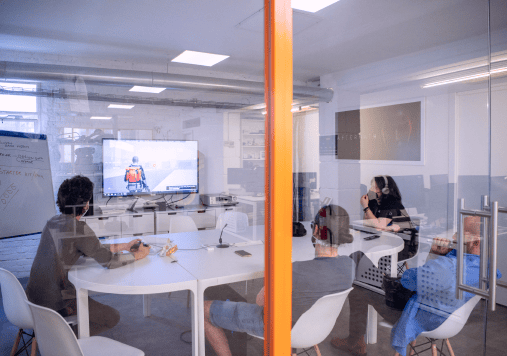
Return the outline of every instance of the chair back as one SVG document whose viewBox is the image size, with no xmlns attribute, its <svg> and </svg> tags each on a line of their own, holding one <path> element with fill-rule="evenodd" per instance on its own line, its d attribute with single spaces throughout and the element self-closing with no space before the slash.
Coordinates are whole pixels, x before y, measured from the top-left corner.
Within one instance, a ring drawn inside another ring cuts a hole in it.
<svg viewBox="0 0 507 356">
<path fill-rule="evenodd" d="M 51 309 L 40 306 L 27 301 L 26 302 L 32 313 L 33 317 L 38 346 L 42 356 L 83 356 L 83 353 L 72 330 L 63 317 L 59 314 Z"/>
<path fill-rule="evenodd" d="M 476 305 L 480 301 L 481 297 L 477 295 L 474 296 L 462 306 L 451 314 L 444 323 L 443 323 L 437 328 L 431 331 L 424 332 L 420 335 L 428 338 L 439 339 L 447 339 L 453 337 L 459 333 L 462 329 L 466 323 L 471 313 Z"/>
<path fill-rule="evenodd" d="M 19 281 L 10 271 L 0 268 L 0 282 L 3 304 L 5 313 L 9 322 L 21 329 L 34 329 L 34 322 L 29 307 L 25 302 L 27 299 L 25 291 Z"/>
<path fill-rule="evenodd" d="M 189 216 L 173 216 L 170 222 L 170 228 L 169 232 L 171 233 L 190 232 L 198 231 L 197 227 L 193 219 Z"/>
<path fill-rule="evenodd" d="M 229 212 L 221 213 L 218 218 L 216 225 L 216 229 L 222 229 L 226 224 L 228 225 L 226 229 L 230 231 L 237 232 L 243 231 L 249 226 L 247 213 L 232 211 L 227 211 Z"/>
<path fill-rule="evenodd" d="M 354 288 L 349 288 L 348 290 L 338 293 L 324 296 L 317 300 L 312 307 L 301 316 L 293 327 L 291 334 L 291 348 L 307 348 L 320 343 L 330 334 L 342 309 L 344 303 L 348 295 Z"/>
</svg>

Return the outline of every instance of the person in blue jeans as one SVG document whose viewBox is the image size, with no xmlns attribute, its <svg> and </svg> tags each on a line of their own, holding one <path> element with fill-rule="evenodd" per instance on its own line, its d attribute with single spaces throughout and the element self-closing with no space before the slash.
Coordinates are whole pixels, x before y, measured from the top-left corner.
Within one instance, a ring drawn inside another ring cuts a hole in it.
<svg viewBox="0 0 507 356">
<path fill-rule="evenodd" d="M 307 261 L 295 262 L 292 265 L 292 325 L 294 325 L 301 315 L 313 306 L 315 302 L 323 296 L 347 290 L 351 287 L 355 276 L 355 263 L 348 256 L 339 256 L 339 245 L 352 242 L 353 238 L 349 231 L 349 217 L 347 212 L 341 207 L 334 205 L 328 205 L 319 210 L 312 225 L 312 239 L 315 249 L 315 259 Z M 264 287 L 256 297 L 256 304 L 248 303 L 224 301 L 204 301 L 205 334 L 208 341 L 219 356 L 230 356 L 231 352 L 223 329 L 248 333 L 259 336 L 264 336 Z"/>
</svg>

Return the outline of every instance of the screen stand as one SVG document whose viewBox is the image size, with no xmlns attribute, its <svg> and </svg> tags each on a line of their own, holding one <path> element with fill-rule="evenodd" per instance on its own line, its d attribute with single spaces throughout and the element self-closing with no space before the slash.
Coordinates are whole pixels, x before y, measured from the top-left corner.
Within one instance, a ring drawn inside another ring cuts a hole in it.
<svg viewBox="0 0 507 356">
<path fill-rule="evenodd" d="M 216 248 L 229 248 L 230 246 L 229 244 L 225 243 L 221 244 L 223 243 L 216 245 Z"/>
<path fill-rule="evenodd" d="M 136 204 L 139 198 L 138 198 L 136 199 L 135 199 L 133 203 L 127 208 L 127 211 L 131 211 L 132 212 L 137 213 L 137 210 L 134 209 L 134 207 Z"/>
</svg>

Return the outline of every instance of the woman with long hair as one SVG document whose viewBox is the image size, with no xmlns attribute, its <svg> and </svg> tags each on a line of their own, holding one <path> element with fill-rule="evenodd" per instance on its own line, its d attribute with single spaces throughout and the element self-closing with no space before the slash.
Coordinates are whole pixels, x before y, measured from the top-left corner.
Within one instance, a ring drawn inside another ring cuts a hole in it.
<svg viewBox="0 0 507 356">
<path fill-rule="evenodd" d="M 394 231 L 396 232 L 400 230 L 400 226 L 396 224 L 393 224 L 393 217 L 397 217 L 404 216 L 408 218 L 408 215 L 402 203 L 401 194 L 397 185 L 393 178 L 387 175 L 373 177 L 371 181 L 371 192 L 376 193 L 376 198 L 370 200 L 367 194 L 362 196 L 360 200 L 364 213 L 364 219 L 369 221 L 374 227 L 389 231 Z"/>
</svg>

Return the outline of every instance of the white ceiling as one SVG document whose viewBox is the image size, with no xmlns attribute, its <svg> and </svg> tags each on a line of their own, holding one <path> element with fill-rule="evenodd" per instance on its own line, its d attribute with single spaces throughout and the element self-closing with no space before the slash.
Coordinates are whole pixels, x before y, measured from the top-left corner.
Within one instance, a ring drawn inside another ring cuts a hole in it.
<svg viewBox="0 0 507 356">
<path fill-rule="evenodd" d="M 249 18 L 264 6 L 261 0 L 200 0 L 85 0 L 52 0 L 42 1 L 20 0 L 0 0 L 0 48 L 28 52 L 58 54 L 108 60 L 116 60 L 159 64 L 163 63 L 175 68 L 190 66 L 169 61 L 186 49 L 228 55 L 228 59 L 214 66 L 213 70 L 238 74 L 263 75 L 263 44 L 262 21 Z M 312 15 L 295 17 L 294 27 L 298 29 L 294 36 L 294 79 L 306 81 L 327 74 L 419 51 L 487 33 L 487 1 L 473 0 L 342 0 Z M 507 7 L 504 0 L 492 0 L 492 29 L 507 28 Z"/>
</svg>

